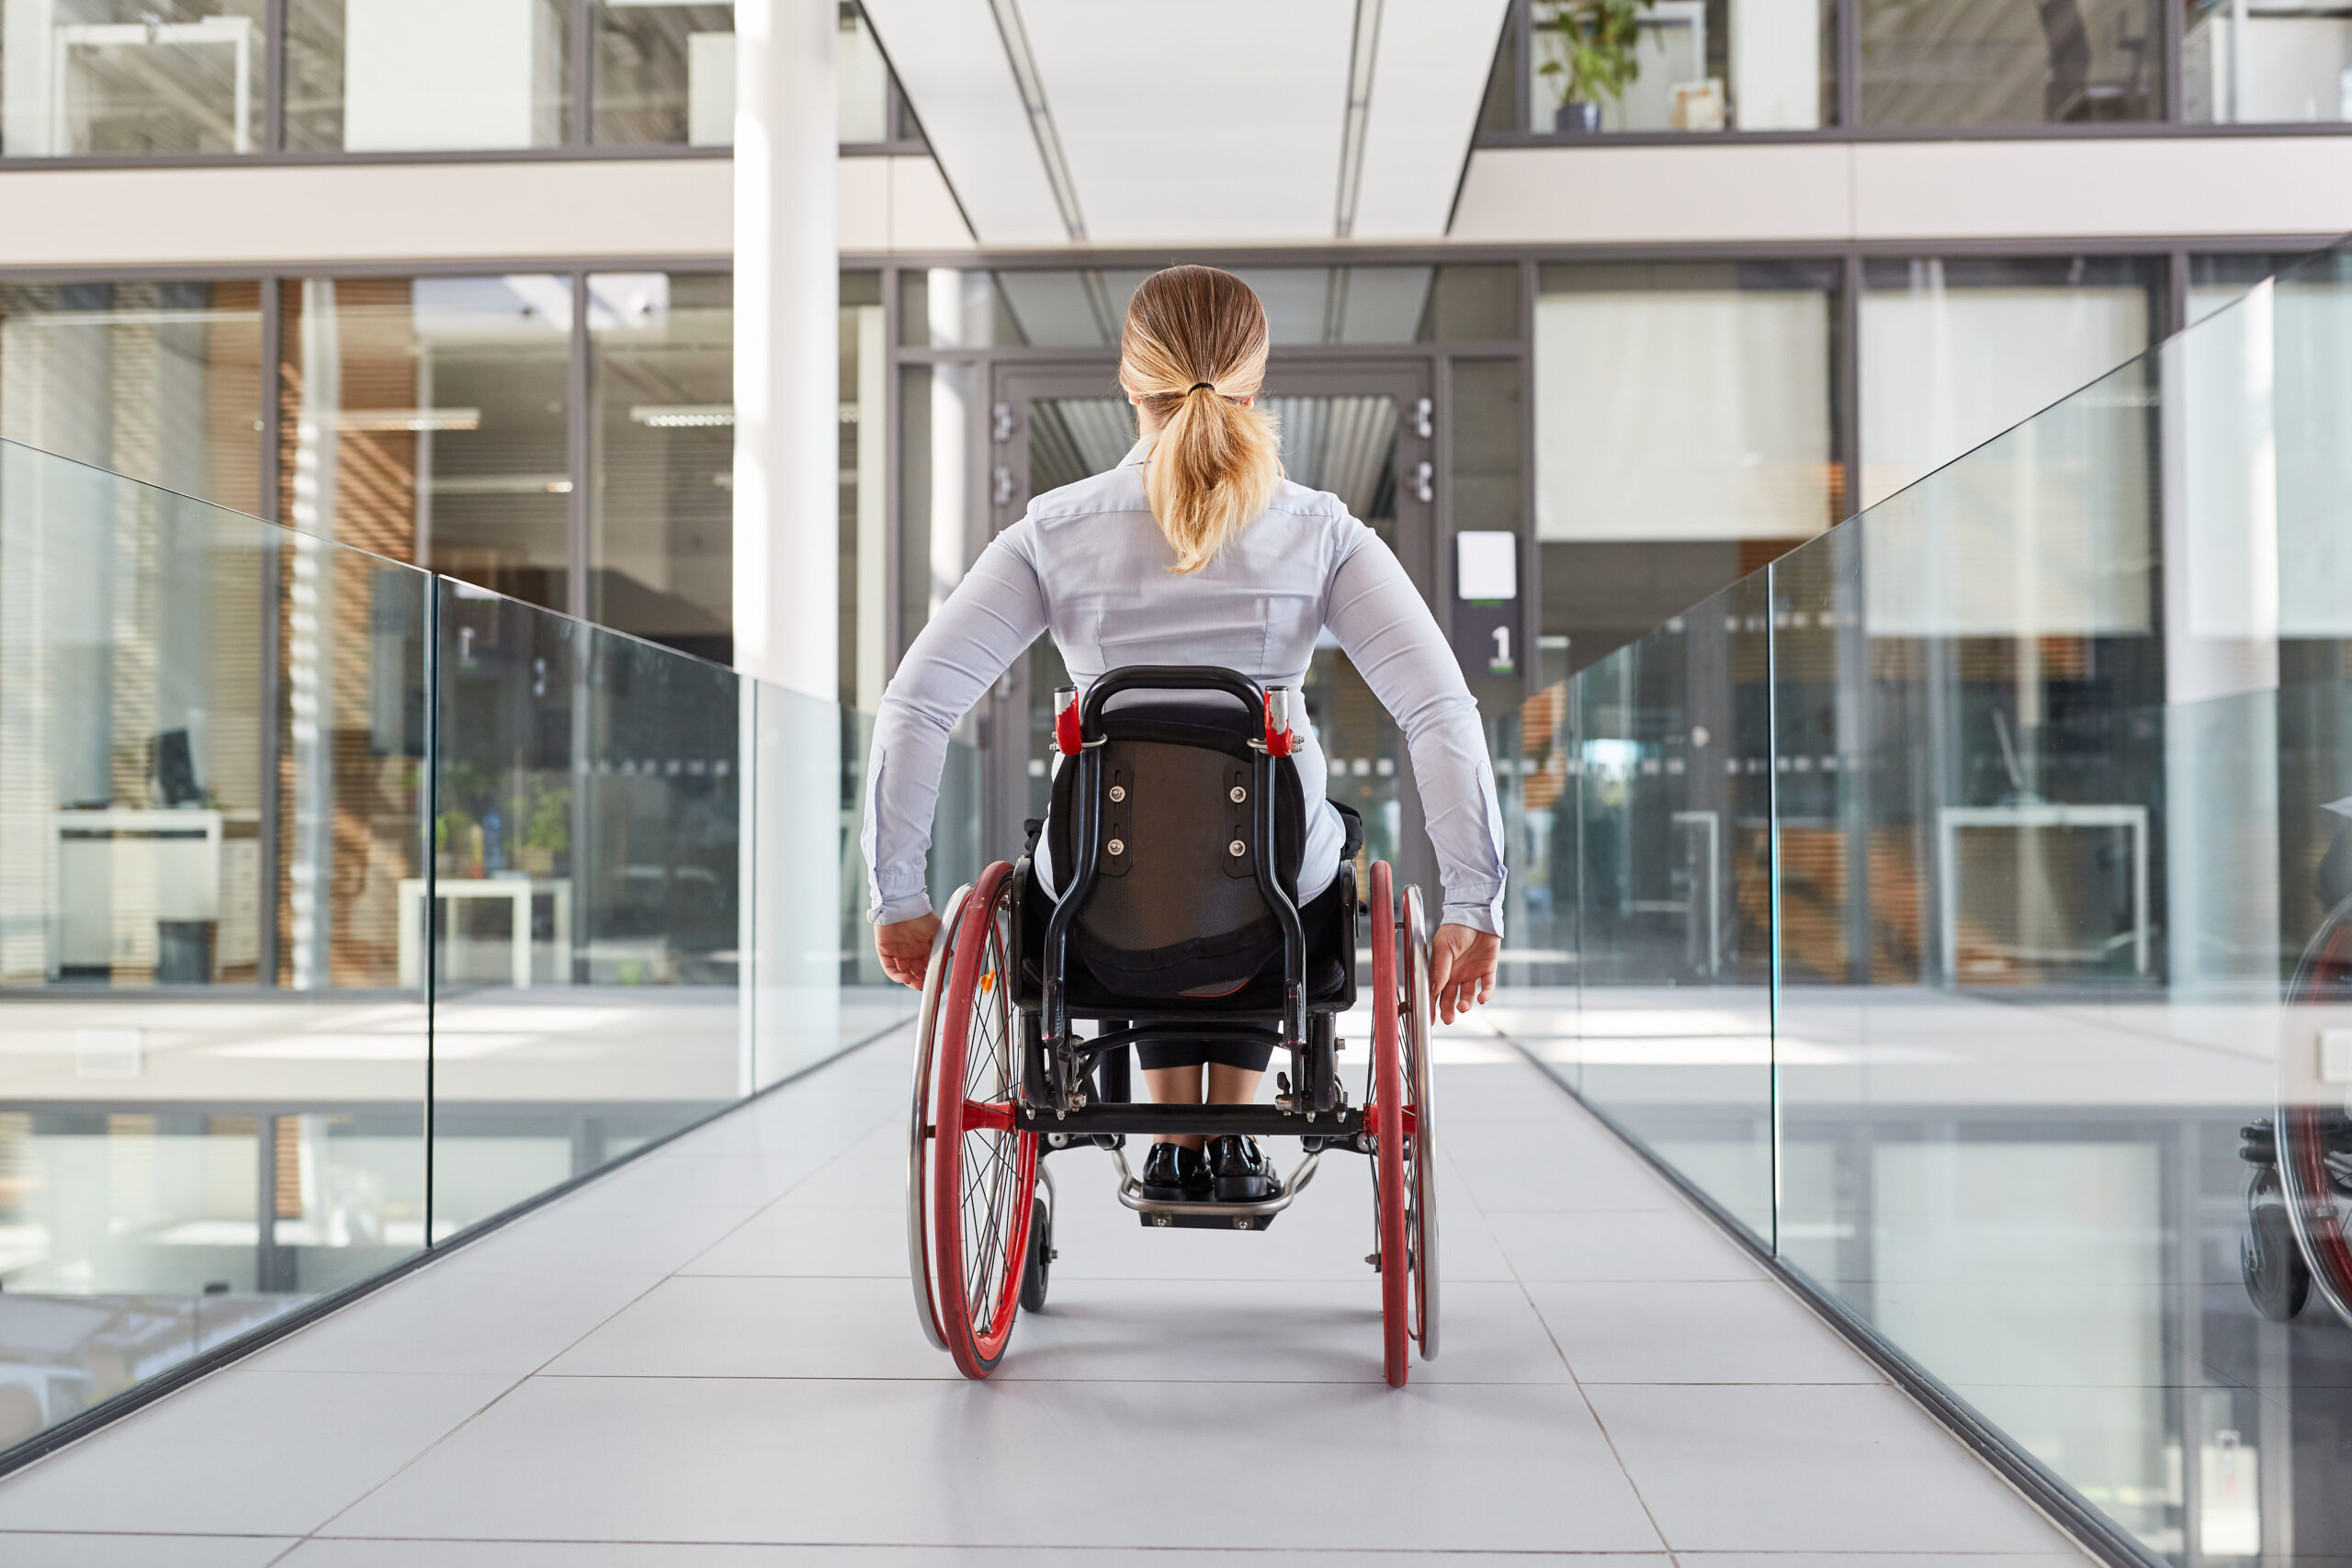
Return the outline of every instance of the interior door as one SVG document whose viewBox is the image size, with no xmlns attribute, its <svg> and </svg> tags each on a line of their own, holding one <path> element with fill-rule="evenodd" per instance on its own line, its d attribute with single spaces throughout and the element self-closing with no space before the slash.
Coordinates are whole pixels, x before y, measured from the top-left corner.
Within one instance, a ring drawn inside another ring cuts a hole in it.
<svg viewBox="0 0 2352 1568">
<path fill-rule="evenodd" d="M 1263 401 L 1279 423 L 1285 473 L 1299 483 L 1335 493 L 1393 548 L 1426 597 L 1433 597 L 1435 476 L 1428 367 L 1419 361 L 1290 361 L 1272 370 Z M 1135 441 L 1134 411 L 1116 386 L 1114 364 L 999 365 L 993 389 L 990 468 L 994 528 L 1018 522 L 1033 497 L 1115 466 Z M 1395 724 L 1335 643 L 1317 649 L 1303 694 L 1330 763 L 1329 794 L 1364 816 L 1368 858 L 1391 860 L 1407 881 L 1419 882 L 1435 908 L 1435 872 Z M 1019 852 L 1021 820 L 1044 816 L 1050 772 L 1052 691 L 1069 677 L 1049 639 L 1040 639 L 1000 684 L 990 702 L 988 810 L 991 857 Z"/>
</svg>

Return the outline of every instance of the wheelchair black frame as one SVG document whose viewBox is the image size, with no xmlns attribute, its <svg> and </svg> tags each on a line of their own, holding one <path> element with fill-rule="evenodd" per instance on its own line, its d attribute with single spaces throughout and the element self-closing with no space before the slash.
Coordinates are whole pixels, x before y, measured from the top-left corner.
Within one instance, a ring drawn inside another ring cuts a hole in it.
<svg viewBox="0 0 2352 1568">
<path fill-rule="evenodd" d="M 1133 690 L 1216 691 L 1239 699 L 1262 726 L 1267 706 L 1264 690 L 1238 672 L 1213 667 L 1134 666 L 1109 672 L 1087 692 L 1080 715 L 1080 750 L 1064 764 L 1076 767 L 1071 838 L 1078 864 L 1046 926 L 1039 957 L 1040 995 L 1036 1002 L 1021 1001 L 1025 1062 L 1016 1129 L 1050 1135 L 1047 1148 L 1124 1135 L 1225 1134 L 1301 1136 L 1318 1145 L 1357 1147 L 1366 1132 L 1361 1107 L 1347 1104 L 1337 1066 L 1336 1018 L 1354 1001 L 1355 922 L 1361 912 L 1351 863 L 1339 867 L 1347 928 L 1341 945 L 1342 986 L 1335 1005 L 1310 1007 L 1306 996 L 1306 939 L 1297 905 L 1283 887 L 1274 864 L 1277 758 L 1263 739 L 1252 739 L 1253 876 L 1283 939 L 1280 1008 L 1204 1017 L 1197 1001 L 1157 1016 L 1150 1003 L 1127 998 L 1113 1008 L 1081 1010 L 1081 1016 L 1116 1021 L 1114 1027 L 1091 1041 L 1073 1038 L 1066 980 L 1070 927 L 1099 880 L 1102 718 L 1109 699 Z M 1273 1105 L 1157 1105 L 1126 1102 L 1126 1048 L 1159 1039 L 1194 1041 L 1218 1037 L 1267 1043 L 1289 1053 L 1291 1092 Z M 1026 953 L 1023 918 L 1033 863 L 1025 855 L 1014 870 L 1013 953 Z"/>
</svg>

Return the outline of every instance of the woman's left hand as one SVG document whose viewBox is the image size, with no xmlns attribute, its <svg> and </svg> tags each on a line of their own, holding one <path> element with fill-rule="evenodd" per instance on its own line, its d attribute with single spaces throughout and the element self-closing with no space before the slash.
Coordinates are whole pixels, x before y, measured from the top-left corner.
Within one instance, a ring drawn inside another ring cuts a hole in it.
<svg viewBox="0 0 2352 1568">
<path fill-rule="evenodd" d="M 1451 1024 L 1458 1013 L 1465 1015 L 1471 1007 L 1490 998 L 1499 957 L 1499 936 L 1457 924 L 1440 925 L 1430 943 L 1430 980 L 1434 999 L 1442 1021 Z"/>
<path fill-rule="evenodd" d="M 875 943 L 883 968 L 890 979 L 913 988 L 922 989 L 926 977 L 932 947 L 942 925 L 936 913 L 927 913 L 906 920 L 876 926 Z"/>
</svg>

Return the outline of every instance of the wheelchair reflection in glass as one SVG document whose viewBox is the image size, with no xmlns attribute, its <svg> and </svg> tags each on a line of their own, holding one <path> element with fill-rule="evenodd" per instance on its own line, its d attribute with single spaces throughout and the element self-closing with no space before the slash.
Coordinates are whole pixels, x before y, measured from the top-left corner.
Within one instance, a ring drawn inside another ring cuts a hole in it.
<svg viewBox="0 0 2352 1568">
<path fill-rule="evenodd" d="M 2352 1324 L 2352 826 L 2340 821 L 2315 876 L 2319 898 L 2330 912 L 2307 944 L 2286 989 L 2279 1043 L 2279 1096 L 2276 1114 L 2242 1128 L 2241 1157 L 2250 1168 L 2245 1196 L 2248 1224 L 2241 1244 L 2242 1279 L 2250 1300 L 2261 1315 L 2284 1324 L 2302 1313 L 2314 1285 L 2338 1315 Z M 2343 818 L 2352 800 L 2328 807 Z"/>
<path fill-rule="evenodd" d="M 1389 864 L 1374 862 L 1360 911 L 1351 838 L 1330 887 L 1301 907 L 1295 895 L 1306 811 L 1293 750 L 1293 694 L 1218 668 L 1136 666 L 1110 671 L 1085 694 L 1058 693 L 1055 743 L 1061 756 L 1045 832 L 1060 898 L 1042 887 L 1035 853 L 991 864 L 948 902 L 923 988 L 909 1136 L 908 1242 L 920 1326 L 968 1378 L 986 1378 L 1001 1359 L 1018 1311 L 1044 1304 L 1055 1250 L 1051 1153 L 1085 1146 L 1112 1153 L 1121 1200 L 1148 1227 L 1261 1232 L 1307 1186 L 1325 1154 L 1358 1154 L 1371 1161 L 1386 1382 L 1406 1383 L 1409 1340 L 1426 1360 L 1438 1350 L 1437 1218 L 1430 1153 L 1429 942 L 1419 889 L 1395 894 Z M 1272 1197 L 1243 1201 L 1170 1201 L 1148 1194 L 1123 1154 L 1127 1135 L 1296 1136 L 1304 1158 Z M 1190 1105 L 1130 1102 L 1128 1048 L 1154 1042 L 1253 1043 L 1288 1055 L 1273 1104 Z M 1362 1103 L 1351 1102 L 1341 1081 L 1337 1021 L 1357 1002 L 1359 918 L 1370 920 L 1372 1055 Z M 1091 1039 L 1075 1032 L 1076 1020 L 1098 1021 Z"/>
</svg>

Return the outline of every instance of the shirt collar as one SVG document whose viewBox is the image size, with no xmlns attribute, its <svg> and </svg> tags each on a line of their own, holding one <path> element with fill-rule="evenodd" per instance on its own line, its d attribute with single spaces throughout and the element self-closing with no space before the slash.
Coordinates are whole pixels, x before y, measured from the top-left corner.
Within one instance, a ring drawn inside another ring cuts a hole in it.
<svg viewBox="0 0 2352 1568">
<path fill-rule="evenodd" d="M 1121 461 L 1121 468 L 1146 466 L 1153 442 L 1153 437 L 1145 436 L 1138 439 Z"/>
</svg>

